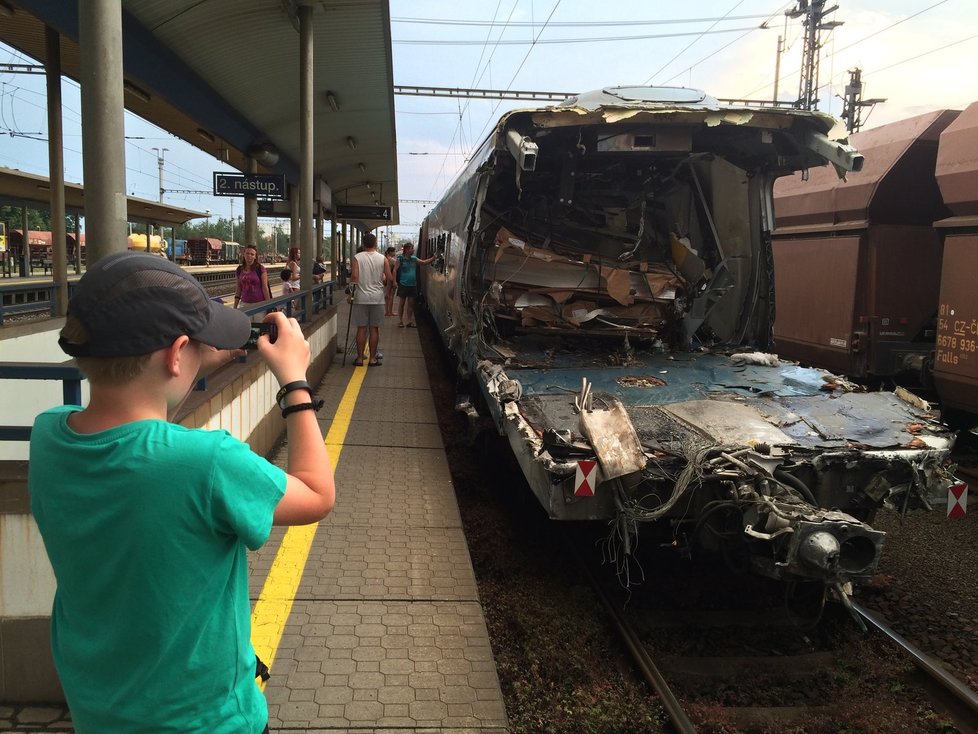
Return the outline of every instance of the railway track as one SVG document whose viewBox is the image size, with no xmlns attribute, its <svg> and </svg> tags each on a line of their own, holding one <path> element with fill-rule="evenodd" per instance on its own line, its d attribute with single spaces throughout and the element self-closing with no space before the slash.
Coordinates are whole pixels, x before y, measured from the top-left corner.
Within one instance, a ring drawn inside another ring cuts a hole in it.
<svg viewBox="0 0 978 734">
<path fill-rule="evenodd" d="M 29 281 L 24 283 L 0 284 L 6 287 L 0 287 L 0 313 L 2 313 L 2 323 L 16 323 L 50 316 L 52 307 L 52 289 L 53 285 L 51 281 Z M 197 278 L 211 297 L 226 297 L 234 291 L 235 284 L 234 269 L 225 269 L 203 270 L 191 273 Z M 75 281 L 78 277 L 70 277 L 69 282 Z"/>
<path fill-rule="evenodd" d="M 759 605 L 734 609 L 717 607 L 705 609 L 650 609 L 641 591 L 630 595 L 615 587 L 607 573 L 571 550 L 581 542 L 567 544 L 643 680 L 656 695 L 669 717 L 673 731 L 683 734 L 699 731 L 695 721 L 720 721 L 744 732 L 783 731 L 802 726 L 805 732 L 837 731 L 880 706 L 870 690 L 862 694 L 867 700 L 853 699 L 851 680 L 891 676 L 890 687 L 907 686 L 907 694 L 883 706 L 907 708 L 900 716 L 914 718 L 927 706 L 944 722 L 935 731 L 978 732 L 978 695 L 929 656 L 894 631 L 880 616 L 853 602 L 849 616 L 840 604 L 825 613 L 816 608 L 807 625 L 799 626 L 798 608 L 790 611 L 769 606 L 758 596 Z M 853 616 L 865 627 L 858 631 Z M 908 675 L 909 662 L 916 668 Z"/>
</svg>

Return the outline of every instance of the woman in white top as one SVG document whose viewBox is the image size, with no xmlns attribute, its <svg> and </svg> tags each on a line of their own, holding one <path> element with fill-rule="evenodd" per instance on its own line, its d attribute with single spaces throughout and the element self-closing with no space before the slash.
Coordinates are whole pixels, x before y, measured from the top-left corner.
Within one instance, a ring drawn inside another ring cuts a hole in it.
<svg viewBox="0 0 978 734">
<path fill-rule="evenodd" d="M 289 272 L 288 280 L 283 277 L 283 296 L 301 290 L 300 279 L 300 268 L 299 261 L 300 251 L 298 247 L 294 247 L 289 250 L 289 257 L 285 267 Z"/>
</svg>

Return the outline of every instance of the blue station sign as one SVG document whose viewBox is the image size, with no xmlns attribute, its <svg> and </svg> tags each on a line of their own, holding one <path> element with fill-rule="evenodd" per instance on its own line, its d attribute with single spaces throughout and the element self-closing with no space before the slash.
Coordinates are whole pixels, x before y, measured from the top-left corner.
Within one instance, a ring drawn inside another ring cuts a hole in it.
<svg viewBox="0 0 978 734">
<path fill-rule="evenodd" d="M 235 197 L 250 196 L 259 196 L 266 199 L 285 199 L 287 195 L 284 175 L 278 174 L 234 174 L 218 172 L 214 172 L 213 195 L 218 196 L 231 196 Z"/>
<path fill-rule="evenodd" d="M 337 203 L 335 206 L 335 213 L 338 219 L 354 219 L 391 221 L 391 207 L 383 205 L 370 206 L 368 205 L 359 205 L 343 204 Z"/>
</svg>

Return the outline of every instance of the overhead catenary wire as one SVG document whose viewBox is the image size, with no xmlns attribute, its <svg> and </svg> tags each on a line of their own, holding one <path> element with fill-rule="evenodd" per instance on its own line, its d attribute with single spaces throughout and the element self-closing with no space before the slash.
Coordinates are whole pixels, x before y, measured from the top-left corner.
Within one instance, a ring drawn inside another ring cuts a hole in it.
<svg viewBox="0 0 978 734">
<path fill-rule="evenodd" d="M 446 150 L 446 157 L 444 158 L 437 174 L 433 180 L 432 188 L 429 192 L 429 196 L 433 195 L 435 187 L 441 179 L 441 177 L 447 163 L 447 154 L 451 152 L 452 147 L 456 138 L 460 133 L 461 121 L 456 126 L 452 138 Z M 473 73 L 473 79 L 469 86 L 473 86 L 480 81 L 488 69 L 496 50 L 496 45 L 493 46 L 493 50 L 490 54 L 485 67 L 480 75 L 480 66 L 485 54 L 486 45 L 485 45 Z M 516 9 L 519 0 L 515 0 L 506 21 L 508 23 Z M 502 0 L 498 0 L 493 19 L 494 21 L 498 13 Z M 485 40 L 484 44 L 487 44 L 491 35 L 491 29 Z M 499 35 L 500 39 L 505 29 L 505 23 Z M 464 111 L 468 110 L 469 102 L 465 103 Z"/>
<path fill-rule="evenodd" d="M 763 22 L 761 25 L 747 30 L 744 34 L 735 38 L 692 64 L 674 75 L 661 83 L 666 85 L 681 75 L 691 71 L 699 65 L 712 58 L 726 49 L 742 40 L 752 33 L 763 28 L 765 28 Z M 781 8 L 768 16 L 765 23 L 780 15 L 785 5 Z"/>
<path fill-rule="evenodd" d="M 833 57 L 850 49 L 925 13 L 945 4 L 948 0 L 941 0 L 908 16 L 892 23 L 840 48 L 834 49 L 823 58 Z M 872 71 L 864 71 L 864 76 L 879 72 L 935 52 L 970 40 L 977 36 L 971 36 L 949 44 L 944 44 L 930 51 L 920 54 Z M 773 79 L 747 93 L 745 97 L 750 97 L 773 85 Z M 823 86 L 831 86 L 832 82 L 848 73 L 844 70 L 830 77 L 830 78 Z M 781 81 L 790 80 L 800 75 L 800 69 L 783 76 Z"/>
<path fill-rule="evenodd" d="M 712 30 L 719 21 L 715 21 L 709 28 L 699 34 L 692 34 L 698 37 L 692 41 L 663 65 L 655 72 L 648 77 L 642 84 L 647 85 L 660 73 L 684 53 L 701 38 Z M 741 5 L 744 0 L 738 0 L 733 7 L 724 17 Z"/>
<path fill-rule="evenodd" d="M 597 37 L 538 39 L 529 40 L 523 39 L 500 40 L 496 44 L 502 46 L 509 45 L 532 46 L 548 44 L 569 44 L 650 40 L 681 37 L 697 36 L 697 40 L 705 35 L 740 32 L 756 30 L 756 26 L 735 28 L 658 34 L 649 34 L 626 36 L 609 36 Z M 459 46 L 479 45 L 481 41 L 461 39 L 421 39 L 413 40 L 402 39 L 391 41 L 395 45 Z"/>
<path fill-rule="evenodd" d="M 767 17 L 764 13 L 754 15 L 669 19 L 636 20 L 620 21 L 553 21 L 547 24 L 551 27 L 630 27 L 646 25 L 669 25 L 695 23 L 726 20 L 749 20 Z M 514 21 L 503 24 L 495 21 L 481 21 L 423 18 L 390 18 L 393 23 L 463 26 L 481 27 L 503 25 L 510 27 L 536 27 L 541 24 L 531 21 Z"/>
</svg>

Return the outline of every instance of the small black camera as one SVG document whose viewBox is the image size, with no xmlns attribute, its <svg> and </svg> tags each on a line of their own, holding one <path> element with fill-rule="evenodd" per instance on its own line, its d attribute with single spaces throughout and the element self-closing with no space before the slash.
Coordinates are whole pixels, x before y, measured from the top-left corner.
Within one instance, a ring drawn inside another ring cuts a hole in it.
<svg viewBox="0 0 978 734">
<path fill-rule="evenodd" d="M 271 322 L 253 322 L 251 325 L 251 331 L 248 341 L 244 344 L 243 348 L 247 350 L 253 350 L 257 349 L 257 344 L 259 337 L 263 334 L 267 334 L 270 342 L 274 343 L 277 337 L 277 328 L 275 323 Z"/>
</svg>

